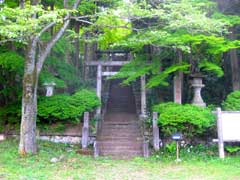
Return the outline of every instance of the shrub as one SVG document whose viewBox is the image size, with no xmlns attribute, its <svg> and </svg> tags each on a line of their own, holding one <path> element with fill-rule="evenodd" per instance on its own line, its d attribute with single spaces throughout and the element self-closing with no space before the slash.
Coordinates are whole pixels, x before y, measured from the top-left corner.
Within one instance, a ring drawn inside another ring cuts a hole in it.
<svg viewBox="0 0 240 180">
<path fill-rule="evenodd" d="M 226 100 L 222 103 L 222 106 L 224 110 L 235 111 L 240 111 L 240 91 L 235 91 L 231 93 L 227 96 Z"/>
<path fill-rule="evenodd" d="M 49 97 L 42 97 L 39 99 L 38 112 L 38 118 L 41 120 L 46 120 L 52 122 L 52 121 L 63 120 L 69 120 L 73 121 L 78 122 L 80 117 L 82 116 L 84 112 L 88 111 L 92 111 L 92 110 L 100 105 L 100 101 L 97 97 L 95 92 L 84 89 L 77 92 L 73 95 L 71 96 L 63 94 L 53 96 Z"/>
<path fill-rule="evenodd" d="M 77 92 L 71 96 L 64 94 L 55 95 L 50 97 L 40 97 L 38 101 L 38 120 L 40 120 L 40 123 L 46 122 L 46 123 L 59 121 L 78 122 L 83 113 L 87 111 L 91 111 L 100 105 L 100 102 L 95 92 L 88 90 L 84 89 Z M 0 125 L 4 123 L 13 124 L 20 123 L 21 117 L 21 104 L 10 104 L 12 105 L 5 106 L 0 108 Z"/>
<path fill-rule="evenodd" d="M 162 132 L 167 136 L 170 136 L 172 133 L 179 132 L 183 133 L 184 137 L 190 139 L 194 137 L 195 136 L 203 135 L 204 132 L 213 125 L 215 121 L 215 117 L 209 109 L 188 104 L 182 105 L 169 102 L 170 103 L 164 103 L 154 106 L 153 110 L 156 112 L 160 113 L 160 115 L 158 119 L 158 123 L 161 128 Z"/>
</svg>

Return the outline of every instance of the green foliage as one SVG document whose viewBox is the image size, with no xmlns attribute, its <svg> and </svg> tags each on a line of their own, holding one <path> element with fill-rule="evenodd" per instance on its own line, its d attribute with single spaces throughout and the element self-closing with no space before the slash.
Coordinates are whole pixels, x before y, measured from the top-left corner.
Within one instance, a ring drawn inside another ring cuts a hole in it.
<svg viewBox="0 0 240 180">
<path fill-rule="evenodd" d="M 200 63 L 199 66 L 202 70 L 203 71 L 209 71 L 214 73 L 218 76 L 216 77 L 221 77 L 225 74 L 224 73 L 221 67 L 220 67 L 213 63 L 206 61 L 204 61 Z"/>
<path fill-rule="evenodd" d="M 232 153 L 230 154 L 235 153 L 236 153 L 240 151 L 240 147 L 238 146 L 233 146 L 227 145 L 225 146 L 224 146 L 227 152 Z"/>
<path fill-rule="evenodd" d="M 13 8 L 5 7 L 1 10 L 0 27 L 0 34 L 2 38 L 3 39 L 20 42 L 27 43 L 29 39 L 33 34 L 36 35 L 41 35 L 41 31 L 48 23 L 53 22 L 58 24 L 62 23 L 62 18 L 68 11 L 64 9 L 57 9 L 53 11 L 48 10 L 45 9 L 41 6 L 31 6 L 27 4 L 25 8 L 21 9 L 20 7 Z M 33 14 L 38 14 L 37 18 L 34 18 L 37 16 L 33 16 Z"/>
<path fill-rule="evenodd" d="M 55 45 L 53 48 L 52 52 L 48 58 L 47 58 L 42 71 L 40 75 L 40 82 L 41 84 L 54 82 L 55 83 L 57 88 L 65 88 L 67 87 L 71 89 L 75 89 L 79 88 L 81 83 L 77 69 L 73 64 L 69 62 L 70 56 L 68 55 L 74 53 L 74 48 L 70 38 L 68 38 L 68 33 L 61 38 L 59 40 Z M 49 34 L 45 34 L 45 38 L 48 38 Z"/>
<path fill-rule="evenodd" d="M 52 122 L 59 120 L 65 120 L 78 122 L 80 117 L 82 116 L 84 112 L 88 111 L 92 111 L 95 108 L 100 105 L 100 102 L 95 93 L 95 92 L 90 91 L 84 89 L 77 92 L 71 96 L 63 94 L 50 97 L 42 97 L 39 99 L 38 112 L 38 116 L 40 120 L 45 120 Z"/>
<path fill-rule="evenodd" d="M 95 1 L 93 0 L 82 0 L 80 3 L 80 4 L 77 9 L 79 11 L 80 15 L 87 15 L 94 14 L 95 11 L 97 7 Z"/>
<path fill-rule="evenodd" d="M 84 112 L 88 111 L 90 112 L 100 105 L 100 102 L 95 93 L 95 92 L 88 90 L 84 89 L 77 92 L 71 96 L 65 94 L 61 94 L 49 97 L 40 97 L 38 104 L 38 119 L 40 120 L 40 124 L 58 122 L 56 121 L 73 122 L 79 122 L 80 119 Z M 0 107 L 0 123 L 6 122 L 9 124 L 20 123 L 21 115 L 21 107 L 20 103 L 18 104 L 11 104 L 7 106 Z"/>
<path fill-rule="evenodd" d="M 11 104 L 4 106 L 0 107 L 0 132 L 1 132 L 7 129 L 13 129 L 19 131 L 19 129 L 21 118 L 21 107 L 20 105 L 15 103 L 16 104 Z M 8 127 L 5 126 L 8 125 Z"/>
<path fill-rule="evenodd" d="M 137 57 L 129 63 L 123 66 L 118 73 L 110 78 L 111 79 L 121 78 L 125 79 L 122 84 L 128 84 L 141 76 L 146 74 L 150 76 L 150 78 L 147 83 L 146 86 L 149 88 L 155 87 L 159 85 L 163 86 L 167 86 L 169 85 L 167 81 L 166 82 L 167 77 L 172 74 L 179 71 L 186 73 L 188 73 L 188 69 L 191 65 L 184 63 L 171 65 L 171 66 L 162 71 L 160 71 L 162 65 L 161 64 L 159 58 L 163 58 L 166 56 L 162 55 L 159 55 L 158 58 L 154 58 L 150 64 L 149 61 L 146 61 L 146 56 L 142 55 L 137 55 Z"/>
<path fill-rule="evenodd" d="M 164 103 L 157 105 L 153 107 L 153 111 L 157 112 L 159 113 L 159 117 L 158 121 L 159 125 L 160 126 L 162 131 L 166 136 L 170 136 L 173 133 L 180 132 L 184 134 L 184 138 L 193 138 L 194 136 L 198 136 L 203 135 L 206 130 L 212 126 L 213 126 L 215 120 L 215 116 L 212 113 L 208 108 L 204 108 L 193 105 L 188 104 L 182 105 L 169 102 L 170 103 Z"/>
<path fill-rule="evenodd" d="M 224 21 L 231 26 L 239 25 L 240 23 L 240 17 L 235 15 L 227 15 L 217 12 L 215 12 L 212 16 L 213 18 L 220 19 Z"/>
<path fill-rule="evenodd" d="M 175 64 L 167 68 L 162 72 L 157 75 L 156 75 L 149 80 L 146 86 L 150 88 L 153 87 L 157 87 L 155 86 L 161 85 L 165 86 L 169 85 L 167 81 L 166 80 L 166 79 L 169 75 L 174 73 L 178 71 L 184 72 L 187 73 L 190 66 L 189 64 Z"/>
<path fill-rule="evenodd" d="M 101 49 L 106 49 L 111 45 L 122 40 L 128 36 L 131 32 L 131 27 L 130 23 L 122 19 L 117 15 L 116 16 L 113 10 L 112 11 L 108 11 L 103 13 L 102 14 L 99 18 L 95 24 L 98 28 L 98 31 L 102 32 L 98 37 L 98 39 L 99 45 Z"/>
<path fill-rule="evenodd" d="M 17 53 L 13 51 L 6 51 L 8 52 L 1 53 L 0 56 L 0 65 L 2 68 L 7 70 L 11 72 L 13 71 L 18 73 L 22 73 L 23 71 L 24 58 Z"/>
<path fill-rule="evenodd" d="M 171 154 L 175 153 L 176 151 L 176 141 L 174 141 L 165 145 L 165 148 L 167 151 L 168 152 Z"/>
<path fill-rule="evenodd" d="M 240 91 L 235 91 L 231 93 L 227 96 L 226 100 L 222 103 L 222 106 L 224 110 L 235 111 L 240 111 Z"/>
<path fill-rule="evenodd" d="M 57 88 L 65 88 L 66 86 L 65 82 L 61 79 L 57 78 L 51 73 L 47 71 L 41 71 L 40 78 L 40 82 L 43 86 L 45 82 L 46 83 L 55 83 Z"/>
</svg>

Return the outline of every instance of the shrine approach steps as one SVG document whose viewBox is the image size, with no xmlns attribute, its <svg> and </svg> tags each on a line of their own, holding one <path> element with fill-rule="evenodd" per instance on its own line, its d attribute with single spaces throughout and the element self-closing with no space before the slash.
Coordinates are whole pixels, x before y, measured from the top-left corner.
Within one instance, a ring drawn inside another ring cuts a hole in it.
<svg viewBox="0 0 240 180">
<path fill-rule="evenodd" d="M 134 97 L 132 93 L 131 87 L 127 86 L 119 86 L 119 80 L 112 80 L 110 88 L 110 95 L 108 103 L 108 111 L 106 115 L 102 124 L 102 128 L 100 133 L 97 138 L 99 146 L 100 155 L 105 156 L 110 156 L 114 158 L 123 159 L 133 158 L 134 157 L 143 155 L 143 138 L 141 134 L 138 122 L 138 118 L 136 114 L 136 110 L 135 106 Z"/>
</svg>

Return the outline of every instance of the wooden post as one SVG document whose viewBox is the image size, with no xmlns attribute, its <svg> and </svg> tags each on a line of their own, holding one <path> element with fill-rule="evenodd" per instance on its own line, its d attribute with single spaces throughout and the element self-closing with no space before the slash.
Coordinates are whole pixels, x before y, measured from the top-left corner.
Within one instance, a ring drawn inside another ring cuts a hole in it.
<svg viewBox="0 0 240 180">
<path fill-rule="evenodd" d="M 148 141 L 144 141 L 143 144 L 143 156 L 147 158 L 148 156 L 149 158 L 149 142 Z"/>
<path fill-rule="evenodd" d="M 217 122 L 218 136 L 218 140 L 219 156 L 220 158 L 224 158 L 225 157 L 224 150 L 224 142 L 223 138 L 222 123 L 222 115 L 221 108 L 217 108 Z"/>
<path fill-rule="evenodd" d="M 183 73 L 180 72 L 178 73 L 174 76 L 174 102 L 180 104 L 182 103 L 182 85 Z"/>
<path fill-rule="evenodd" d="M 146 115 L 146 86 L 145 88 L 146 84 L 146 78 L 144 74 L 142 77 L 141 75 L 141 116 L 145 117 Z"/>
<path fill-rule="evenodd" d="M 94 158 L 100 157 L 99 156 L 99 151 L 98 142 L 96 141 L 94 141 Z"/>
<path fill-rule="evenodd" d="M 152 121 L 153 125 L 153 146 L 155 151 L 158 151 L 160 147 L 159 146 L 159 129 L 157 124 L 158 114 L 157 112 L 153 112 L 153 123 Z"/>
<path fill-rule="evenodd" d="M 102 84 L 102 65 L 98 65 L 97 68 L 97 84 L 96 91 L 97 95 L 100 100 L 101 103 L 101 98 Z M 101 108 L 100 106 L 97 110 L 97 117 L 100 117 L 101 113 Z"/>
<path fill-rule="evenodd" d="M 89 112 L 85 112 L 84 115 L 84 121 L 82 131 L 82 147 L 83 149 L 87 148 L 88 144 L 89 136 Z"/>
</svg>

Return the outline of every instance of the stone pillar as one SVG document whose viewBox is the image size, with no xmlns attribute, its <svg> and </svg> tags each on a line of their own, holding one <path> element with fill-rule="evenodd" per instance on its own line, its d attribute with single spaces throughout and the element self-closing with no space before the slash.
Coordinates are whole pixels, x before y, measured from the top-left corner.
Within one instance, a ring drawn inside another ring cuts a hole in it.
<svg viewBox="0 0 240 180">
<path fill-rule="evenodd" d="M 191 86 L 193 87 L 194 95 L 192 102 L 192 104 L 203 107 L 206 107 L 206 102 L 205 104 L 201 96 L 201 89 L 206 86 L 202 83 L 202 80 L 203 76 L 199 75 L 192 75 L 192 79 L 193 78 Z"/>
<path fill-rule="evenodd" d="M 146 84 L 146 78 L 144 74 L 142 77 L 141 75 L 141 117 L 146 117 L 146 86 L 145 88 Z"/>
<path fill-rule="evenodd" d="M 82 147 L 83 149 L 87 148 L 88 144 L 89 136 L 89 112 L 85 112 L 84 115 L 84 121 L 82 131 Z"/>
<path fill-rule="evenodd" d="M 179 72 L 174 76 L 174 102 L 180 104 L 182 104 L 182 85 L 183 77 L 183 73 Z"/>
<path fill-rule="evenodd" d="M 153 123 L 152 121 L 153 129 L 153 147 L 155 151 L 158 151 L 159 149 L 159 145 L 160 147 L 159 142 L 159 129 L 157 124 L 158 114 L 157 112 L 153 112 Z"/>
<path fill-rule="evenodd" d="M 49 96 L 47 97 L 52 96 L 53 96 L 54 87 L 56 84 L 52 82 L 53 83 L 46 83 L 42 84 L 45 86 L 46 91 L 46 95 L 44 96 Z"/>
</svg>

